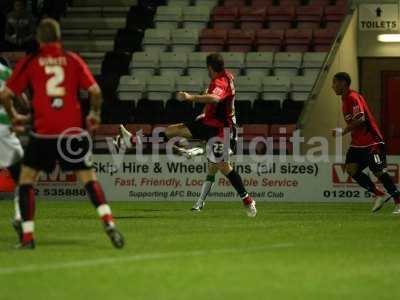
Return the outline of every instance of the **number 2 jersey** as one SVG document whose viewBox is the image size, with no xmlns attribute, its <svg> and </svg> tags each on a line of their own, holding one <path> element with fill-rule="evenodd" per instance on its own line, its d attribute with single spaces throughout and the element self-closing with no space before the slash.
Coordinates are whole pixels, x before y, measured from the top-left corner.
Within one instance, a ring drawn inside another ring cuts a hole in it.
<svg viewBox="0 0 400 300">
<path fill-rule="evenodd" d="M 52 43 L 42 46 L 38 52 L 24 57 L 17 65 L 11 77 L 6 84 L 9 89 L 17 96 L 29 88 L 32 95 L 33 127 L 33 133 L 39 137 L 47 137 L 58 136 L 68 129 L 75 128 L 82 128 L 83 124 L 81 104 L 78 97 L 79 89 L 87 90 L 97 83 L 84 61 L 75 53 L 65 51 L 60 43 Z"/>
</svg>

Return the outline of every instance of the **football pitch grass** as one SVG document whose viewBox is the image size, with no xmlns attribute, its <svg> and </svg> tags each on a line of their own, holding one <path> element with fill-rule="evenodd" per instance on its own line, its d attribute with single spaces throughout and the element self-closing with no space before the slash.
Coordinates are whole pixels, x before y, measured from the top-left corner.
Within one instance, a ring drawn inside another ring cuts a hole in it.
<svg viewBox="0 0 400 300">
<path fill-rule="evenodd" d="M 0 299 L 119 299 L 191 299 L 309 299 L 398 299 L 400 295 L 399 283 L 400 277 L 400 218 L 391 215 L 392 203 L 375 215 L 370 214 L 370 203 L 258 203 L 258 216 L 254 219 L 248 218 L 239 202 L 209 202 L 202 213 L 189 212 L 190 202 L 112 202 L 116 222 L 126 238 L 126 247 L 122 250 L 114 249 L 102 230 L 94 211 L 88 202 L 66 201 L 38 201 L 36 229 L 37 248 L 33 251 L 17 251 L 12 248 L 16 237 L 9 224 L 12 203 L 1 201 L 0 206 Z"/>
</svg>

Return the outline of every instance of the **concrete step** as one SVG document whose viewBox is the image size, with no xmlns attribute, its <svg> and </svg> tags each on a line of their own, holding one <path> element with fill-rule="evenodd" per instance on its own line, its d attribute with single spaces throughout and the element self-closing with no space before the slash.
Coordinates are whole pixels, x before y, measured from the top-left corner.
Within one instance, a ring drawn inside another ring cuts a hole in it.
<svg viewBox="0 0 400 300">
<path fill-rule="evenodd" d="M 67 17 L 103 17 L 126 17 L 128 12 L 130 8 L 129 6 L 85 6 L 83 7 L 69 7 L 66 14 Z"/>
<path fill-rule="evenodd" d="M 117 33 L 117 29 L 65 29 L 62 31 L 63 39 L 66 40 L 85 40 L 100 39 L 109 40 L 114 39 Z"/>
<path fill-rule="evenodd" d="M 65 18 L 61 20 L 61 26 L 62 30 L 67 29 L 115 29 L 124 28 L 126 24 L 126 18 L 100 18 L 92 17 L 82 18 L 76 17 L 72 18 Z"/>
<path fill-rule="evenodd" d="M 67 40 L 63 42 L 65 48 L 72 51 L 81 53 L 82 52 L 102 52 L 103 56 L 105 52 L 112 51 L 114 46 L 114 41 L 112 40 L 89 40 L 82 42 L 84 41 L 76 40 Z"/>
<path fill-rule="evenodd" d="M 73 3 L 74 7 L 85 6 L 97 6 L 99 5 L 104 6 L 132 6 L 137 5 L 137 0 L 88 0 L 74 0 Z"/>
</svg>

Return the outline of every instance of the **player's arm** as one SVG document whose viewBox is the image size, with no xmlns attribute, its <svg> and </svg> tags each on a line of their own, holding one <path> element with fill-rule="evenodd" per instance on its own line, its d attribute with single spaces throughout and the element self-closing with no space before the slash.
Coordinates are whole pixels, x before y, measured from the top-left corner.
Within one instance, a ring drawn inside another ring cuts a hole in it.
<svg viewBox="0 0 400 300">
<path fill-rule="evenodd" d="M 347 122 L 347 126 L 344 129 L 342 133 L 342 135 L 345 135 L 352 132 L 354 130 L 364 125 L 365 121 L 365 117 L 364 113 L 360 113 Z"/>
<path fill-rule="evenodd" d="M 27 116 L 19 114 L 15 108 L 13 100 L 14 98 L 14 94 L 9 88 L 5 87 L 4 88 L 0 93 L 0 102 L 3 106 L 9 117 L 13 125 L 13 130 L 17 132 L 24 132 L 25 130 L 25 124 L 29 122 L 30 118 Z"/>
<path fill-rule="evenodd" d="M 197 103 L 210 104 L 214 104 L 218 103 L 221 99 L 219 96 L 212 94 L 196 95 L 192 95 L 188 93 L 184 92 L 178 92 L 177 97 L 178 100 L 181 101 L 185 101 Z"/>
<path fill-rule="evenodd" d="M 102 99 L 102 95 L 101 90 L 98 84 L 93 84 L 88 90 L 90 102 L 90 111 L 88 115 L 86 120 L 87 124 L 86 123 L 88 131 L 92 131 L 97 130 L 101 122 L 101 113 Z"/>
</svg>

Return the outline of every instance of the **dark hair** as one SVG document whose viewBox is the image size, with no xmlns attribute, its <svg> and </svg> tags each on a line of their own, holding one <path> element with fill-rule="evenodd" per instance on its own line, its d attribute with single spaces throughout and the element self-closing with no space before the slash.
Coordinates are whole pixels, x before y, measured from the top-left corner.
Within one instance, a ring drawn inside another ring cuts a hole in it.
<svg viewBox="0 0 400 300">
<path fill-rule="evenodd" d="M 207 56 L 206 62 L 208 67 L 211 67 L 212 70 L 218 73 L 223 71 L 224 69 L 224 61 L 222 55 L 218 53 L 212 53 Z"/>
<path fill-rule="evenodd" d="M 340 72 L 334 75 L 334 79 L 339 80 L 337 81 L 342 81 L 346 82 L 346 83 L 349 87 L 351 84 L 351 78 L 349 74 L 345 72 Z"/>
</svg>

